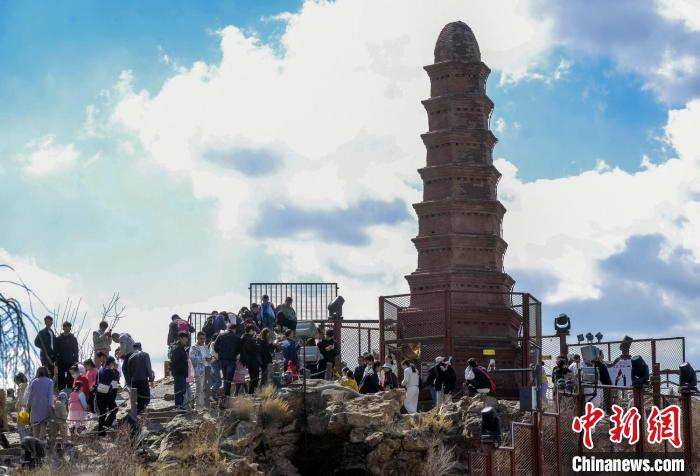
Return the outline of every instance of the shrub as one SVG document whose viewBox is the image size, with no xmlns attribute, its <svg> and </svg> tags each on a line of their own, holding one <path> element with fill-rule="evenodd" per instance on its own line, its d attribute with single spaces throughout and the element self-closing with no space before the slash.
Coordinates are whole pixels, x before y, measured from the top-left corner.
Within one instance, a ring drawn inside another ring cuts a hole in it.
<svg viewBox="0 0 700 476">
<path fill-rule="evenodd" d="M 427 433 L 438 433 L 449 432 L 453 426 L 453 422 L 448 417 L 440 415 L 434 410 L 429 412 L 419 414 L 409 421 L 410 429 L 416 433 L 422 434 Z"/>
<path fill-rule="evenodd" d="M 255 411 L 255 404 L 252 399 L 244 397 L 234 397 L 229 400 L 230 410 L 230 414 L 233 419 L 248 421 L 252 421 L 254 419 Z"/>
<path fill-rule="evenodd" d="M 443 476 L 448 475 L 456 462 L 453 447 L 446 447 L 441 441 L 437 440 L 431 446 L 428 450 L 426 456 L 422 469 L 422 474 L 434 476 Z"/>
<path fill-rule="evenodd" d="M 264 399 L 262 403 L 261 414 L 262 423 L 264 427 L 273 426 L 282 426 L 292 421 L 292 414 L 289 403 L 281 398 L 275 396 Z"/>
</svg>

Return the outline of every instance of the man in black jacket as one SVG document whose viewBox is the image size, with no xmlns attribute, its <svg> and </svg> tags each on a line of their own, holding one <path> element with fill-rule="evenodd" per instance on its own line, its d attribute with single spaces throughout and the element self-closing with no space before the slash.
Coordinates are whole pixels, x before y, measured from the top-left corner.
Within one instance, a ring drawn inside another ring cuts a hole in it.
<svg viewBox="0 0 700 476">
<path fill-rule="evenodd" d="M 137 390 L 137 412 L 140 413 L 144 410 L 150 401 L 150 388 L 149 384 L 153 386 L 154 376 L 149 355 L 141 350 L 140 343 L 137 350 L 135 345 L 134 344 L 135 352 L 130 357 L 127 362 L 129 373 L 131 380 L 131 386 Z"/>
<path fill-rule="evenodd" d="M 259 382 L 259 378 L 261 361 L 261 351 L 259 343 L 255 336 L 255 329 L 252 325 L 246 327 L 246 332 L 242 340 L 240 362 L 247 367 L 250 379 L 248 390 L 248 394 L 253 394 Z"/>
<path fill-rule="evenodd" d="M 58 373 L 57 384 L 59 391 L 63 391 L 72 380 L 69 373 L 70 367 L 79 361 L 79 345 L 76 338 L 71 332 L 72 326 L 70 322 L 64 322 L 62 327 L 64 331 L 56 338 L 55 345 L 55 356 Z"/>
<path fill-rule="evenodd" d="M 318 347 L 322 356 L 322 360 L 319 360 L 318 367 L 318 372 L 325 372 L 327 363 L 330 363 L 332 368 L 335 364 L 336 357 L 338 353 L 336 341 L 334 339 L 334 333 L 333 329 L 327 329 L 325 333 L 325 338 L 318 343 Z"/>
<path fill-rule="evenodd" d="M 34 344 L 40 351 L 40 358 L 41 364 L 47 368 L 49 372 L 49 377 L 53 379 L 55 368 L 54 370 L 55 356 L 55 346 L 56 336 L 52 328 L 53 322 L 53 318 L 47 315 L 44 319 L 45 324 L 45 328 L 39 331 L 35 339 Z"/>
<path fill-rule="evenodd" d="M 170 368 L 174 381 L 175 404 L 177 409 L 184 409 L 183 405 L 186 391 L 186 382 L 188 371 L 188 356 L 186 348 L 189 340 L 189 335 L 185 332 L 178 333 L 178 341 L 170 348 L 169 352 Z"/>
<path fill-rule="evenodd" d="M 237 357 L 241 351 L 241 339 L 236 333 L 236 328 L 235 324 L 229 324 L 227 331 L 220 332 L 214 343 L 214 350 L 218 356 L 218 360 L 222 371 L 222 377 L 224 380 L 224 394 L 227 398 L 231 393 L 231 385 L 235 371 Z"/>
</svg>

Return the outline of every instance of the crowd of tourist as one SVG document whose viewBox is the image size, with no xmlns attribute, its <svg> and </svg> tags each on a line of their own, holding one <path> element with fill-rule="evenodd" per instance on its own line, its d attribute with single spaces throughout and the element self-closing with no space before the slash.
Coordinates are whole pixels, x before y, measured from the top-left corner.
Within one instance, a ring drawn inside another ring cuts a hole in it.
<svg viewBox="0 0 700 476">
<path fill-rule="evenodd" d="M 97 434 L 102 437 L 113 424 L 116 417 L 116 399 L 121 386 L 122 373 L 126 386 L 137 390 L 137 410 L 142 413 L 150 401 L 150 390 L 155 378 L 149 354 L 143 351 L 139 342 L 135 342 L 130 334 L 110 331 L 108 322 L 100 321 L 98 330 L 92 333 L 92 352 L 87 353 L 88 357 L 81 361 L 81 350 L 77 338 L 72 332 L 72 325 L 69 321 L 62 324 L 62 332 L 57 336 L 53 328 L 53 318 L 47 315 L 44 319 L 45 328 L 38 332 L 34 344 L 39 350 L 41 365 L 36 371 L 35 377 L 29 381 L 23 373 L 18 373 L 14 379 L 17 389 L 15 403 L 17 414 L 17 426 L 20 437 L 31 436 L 44 441 L 49 433 L 64 436 L 84 433 L 88 419 L 97 419 Z M 118 343 L 114 355 L 110 355 L 111 346 Z"/>
<path fill-rule="evenodd" d="M 242 308 L 237 312 L 211 312 L 197 333 L 191 323 L 175 314 L 168 324 L 167 353 L 176 409 L 182 411 L 211 407 L 213 403 L 225 401 L 226 397 L 255 393 L 260 386 L 269 383 L 280 385 L 304 378 L 328 378 L 329 371 L 336 377 L 339 384 L 361 394 L 370 394 L 402 387 L 406 390 L 404 406 L 408 413 L 417 413 L 420 388 L 428 387 L 434 404 L 439 405 L 452 399 L 457 381 L 451 358 L 437 357 L 426 378 L 421 380 L 420 363 L 416 360 L 400 361 L 403 379 L 399 379 L 399 367 L 393 355 L 387 355 L 383 363 L 375 353 L 359 356 L 356 368 L 340 367 L 339 348 L 332 328 L 297 336 L 297 318 L 291 297 L 277 307 L 264 295 L 261 303 Z M 86 357 L 85 349 L 81 349 L 70 322 L 63 323 L 61 334 L 55 335 L 52 316 L 47 316 L 34 342 L 40 353 L 41 365 L 30 382 L 22 372 L 15 376 L 17 427 L 22 438 L 29 435 L 44 441 L 49 434 L 66 437 L 85 432 L 87 420 L 97 420 L 96 434 L 103 437 L 115 423 L 118 394 L 124 388 L 136 389 L 136 413 L 142 413 L 149 404 L 155 377 L 149 356 L 129 333 L 116 333 L 104 320 L 92 334 L 92 347 Z M 470 358 L 465 374 L 466 389 L 474 394 L 495 391 L 495 386 L 487 371 Z M 276 358 L 278 363 L 274 376 L 269 369 Z"/>
</svg>

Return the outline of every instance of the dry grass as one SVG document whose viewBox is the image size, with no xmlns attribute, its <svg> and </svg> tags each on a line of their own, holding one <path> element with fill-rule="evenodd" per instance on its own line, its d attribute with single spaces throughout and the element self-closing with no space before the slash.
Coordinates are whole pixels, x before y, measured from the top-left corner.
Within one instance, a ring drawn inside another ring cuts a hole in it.
<svg viewBox="0 0 700 476">
<path fill-rule="evenodd" d="M 432 411 L 424 413 L 420 413 L 410 420 L 409 426 L 412 431 L 419 434 L 432 433 L 445 433 L 450 431 L 453 427 L 453 422 L 448 417 L 439 415 L 436 411 Z"/>
<path fill-rule="evenodd" d="M 267 384 L 267 385 L 262 386 L 259 391 L 258 396 L 264 400 L 275 396 L 277 392 L 276 391 L 275 387 L 271 384 Z"/>
<path fill-rule="evenodd" d="M 276 396 L 272 396 L 263 400 L 260 416 L 264 427 L 275 426 L 283 426 L 291 422 L 293 418 L 289 403 L 285 400 Z"/>
<path fill-rule="evenodd" d="M 422 474 L 433 476 L 443 476 L 448 475 L 456 462 L 456 460 L 453 447 L 446 447 L 440 440 L 433 442 L 433 443 L 427 452 L 425 460 L 422 467 Z"/>
<path fill-rule="evenodd" d="M 230 402 L 231 417 L 234 419 L 246 421 L 253 421 L 255 414 L 255 404 L 252 399 L 240 396 L 238 397 L 234 397 L 229 400 Z"/>
</svg>

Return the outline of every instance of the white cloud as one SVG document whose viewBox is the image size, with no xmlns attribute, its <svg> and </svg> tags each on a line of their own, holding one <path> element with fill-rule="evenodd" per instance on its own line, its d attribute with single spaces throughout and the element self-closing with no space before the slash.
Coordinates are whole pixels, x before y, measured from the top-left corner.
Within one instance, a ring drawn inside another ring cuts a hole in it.
<svg viewBox="0 0 700 476">
<path fill-rule="evenodd" d="M 558 281 L 558 286 L 551 296 L 542 297 L 553 302 L 576 298 L 596 298 L 602 290 L 596 263 L 622 250 L 628 237 L 643 234 L 663 234 L 672 246 L 682 246 L 693 251 L 696 260 L 700 261 L 700 220 L 700 207 L 693 197 L 700 191 L 700 141 L 694 132 L 700 120 L 700 100 L 695 100 L 682 109 L 671 111 L 666 131 L 668 140 L 679 151 L 679 157 L 657 165 L 651 163 L 648 157 L 644 157 L 642 171 L 629 173 L 601 162 L 594 169 L 576 176 L 525 183 L 518 178 L 516 167 L 502 158 L 495 163 L 503 175 L 499 192 L 508 211 L 504 224 L 504 235 L 510 245 L 505 262 L 509 268 L 552 273 Z"/>
<path fill-rule="evenodd" d="M 54 143 L 55 136 L 49 135 L 26 144 L 25 148 L 26 152 L 18 159 L 24 164 L 23 170 L 29 175 L 38 176 L 49 175 L 61 172 L 70 169 L 79 158 L 79 154 L 74 145 L 72 144 L 63 145 Z"/>
<path fill-rule="evenodd" d="M 687 29 L 694 31 L 700 31 L 700 4 L 695 0 L 658 0 L 659 8 L 660 13 L 665 17 L 670 19 L 682 21 Z"/>
<path fill-rule="evenodd" d="M 506 121 L 501 117 L 498 117 L 495 122 L 495 126 L 494 130 L 499 134 L 503 133 L 506 129 L 507 125 Z"/>
<path fill-rule="evenodd" d="M 243 239 L 237 231 L 266 213 L 261 205 L 267 201 L 321 209 L 347 207 L 366 197 L 414 203 L 422 199 L 415 170 L 424 165 L 425 153 L 418 134 L 426 130 L 426 117 L 419 100 L 428 96 L 428 81 L 421 67 L 432 62 L 432 48 L 442 25 L 461 17 L 470 24 L 479 40 L 484 61 L 508 80 L 528 77 L 530 69 L 548 51 L 550 22 L 529 16 L 527 1 L 509 9 L 499 2 L 480 3 L 446 2 L 440 10 L 419 2 L 374 2 L 340 1 L 334 3 L 306 2 L 299 13 L 278 18 L 288 24 L 281 38 L 283 55 L 231 26 L 220 31 L 223 58 L 220 64 L 197 63 L 170 78 L 156 94 L 133 90 L 132 74 L 124 73 L 117 88 L 121 98 L 111 119 L 134 133 L 152 160 L 171 173 L 188 177 L 196 197 L 216 199 L 219 228 L 225 236 Z M 509 268 L 554 273 L 559 285 L 549 298 L 555 301 L 599 296 L 601 286 L 595 263 L 621 250 L 630 235 L 662 232 L 673 243 L 696 249 L 700 232 L 678 218 L 700 213 L 688 197 L 698 189 L 697 140 L 687 131 L 699 107 L 697 101 L 669 115 L 668 139 L 678 150 L 681 157 L 652 167 L 650 158 L 638 173 L 629 173 L 600 162 L 594 169 L 572 177 L 523 183 L 514 166 L 502 158 L 496 162 L 503 175 L 500 192 L 506 206 L 505 237 L 510 244 L 506 262 Z M 415 234 L 415 221 L 394 227 L 376 226 L 369 229 L 370 246 L 354 247 L 322 242 L 311 235 L 299 241 L 267 237 L 266 251 L 281 257 L 284 281 L 310 275 L 343 281 L 351 317 L 376 316 L 376 295 L 406 290 L 403 275 L 415 269 L 416 256 L 409 239 Z M 272 151 L 283 158 L 283 166 L 269 175 L 249 176 L 203 159 L 204 152 L 213 147 Z M 558 80 L 570 70 L 571 62 L 562 58 L 549 80 Z M 398 27 L 386 28 L 388 18 Z"/>
</svg>

